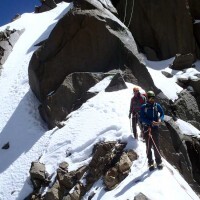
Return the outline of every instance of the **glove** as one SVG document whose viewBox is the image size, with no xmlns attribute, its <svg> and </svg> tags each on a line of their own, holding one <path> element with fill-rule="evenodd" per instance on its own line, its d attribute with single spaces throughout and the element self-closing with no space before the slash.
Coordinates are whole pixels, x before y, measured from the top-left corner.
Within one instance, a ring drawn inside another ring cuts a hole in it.
<svg viewBox="0 0 200 200">
<path fill-rule="evenodd" d="M 131 117 L 131 113 L 129 113 L 129 120 Z"/>
</svg>

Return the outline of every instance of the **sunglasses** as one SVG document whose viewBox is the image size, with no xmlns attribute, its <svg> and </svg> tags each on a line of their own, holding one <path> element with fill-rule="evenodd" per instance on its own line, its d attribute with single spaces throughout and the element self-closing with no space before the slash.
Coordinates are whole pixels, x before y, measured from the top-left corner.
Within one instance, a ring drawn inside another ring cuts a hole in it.
<svg viewBox="0 0 200 200">
<path fill-rule="evenodd" d="M 135 93 L 140 91 L 134 90 L 133 92 Z"/>
</svg>

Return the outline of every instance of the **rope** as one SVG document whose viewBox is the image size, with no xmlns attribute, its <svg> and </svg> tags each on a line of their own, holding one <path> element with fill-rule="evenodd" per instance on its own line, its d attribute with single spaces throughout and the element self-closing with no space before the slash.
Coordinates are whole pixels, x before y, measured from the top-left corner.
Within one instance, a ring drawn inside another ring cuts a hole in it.
<svg viewBox="0 0 200 200">
<path fill-rule="evenodd" d="M 130 23 L 132 19 L 133 10 L 134 6 L 134 0 L 133 1 L 132 7 L 131 14 L 127 28 L 128 27 L 129 28 Z"/>
<path fill-rule="evenodd" d="M 134 5 L 134 0 L 133 1 L 131 11 L 131 13 L 129 21 L 127 27 L 129 28 L 132 18 Z M 126 17 L 127 11 L 127 0 L 126 0 L 125 5 L 124 18 L 123 23 L 125 24 Z"/>
<path fill-rule="evenodd" d="M 194 198 L 190 195 L 185 187 L 178 181 L 174 175 L 174 173 L 172 169 L 171 169 L 165 164 L 166 167 L 172 175 L 176 181 L 180 186 L 192 200 L 194 200 Z M 162 157 L 159 150 L 158 149 L 152 137 L 151 132 L 151 127 L 148 127 L 148 130 L 144 132 L 148 132 L 147 131 L 149 132 L 148 143 L 146 152 L 148 153 L 149 149 L 149 145 L 150 139 L 150 137 L 153 142 L 156 148 L 156 149 L 160 155 Z M 147 157 L 143 165 L 140 169 L 142 169 L 144 167 L 147 160 Z"/>
<path fill-rule="evenodd" d="M 194 199 L 188 192 L 184 186 L 180 183 L 179 182 L 174 175 L 174 173 L 172 169 L 170 169 L 165 163 L 165 165 L 169 171 L 173 176 L 176 181 L 180 186 L 187 194 L 191 199 Z M 152 136 L 151 133 L 151 128 L 150 127 L 148 128 L 149 134 L 149 138 L 151 138 L 152 142 L 153 142 L 155 147 L 156 147 L 156 149 L 161 157 L 162 157 L 162 156 L 159 150 L 158 149 L 158 148 L 155 143 L 155 141 L 154 141 Z"/>
<path fill-rule="evenodd" d="M 155 141 L 153 139 L 151 132 L 151 128 L 149 127 L 148 129 L 149 133 L 149 137 L 150 137 L 157 151 L 161 157 L 162 157 L 162 156 L 156 144 L 155 145 Z"/>
<path fill-rule="evenodd" d="M 127 5 L 127 0 L 126 0 L 125 7 L 125 12 L 124 19 L 123 23 L 125 24 L 126 15 Z"/>
<path fill-rule="evenodd" d="M 174 173 L 172 169 L 171 169 L 165 164 L 166 167 L 172 175 L 176 181 L 180 186 L 186 193 L 190 198 L 194 200 L 194 198 L 190 195 L 185 187 L 180 183 L 179 182 L 174 175 Z"/>
</svg>

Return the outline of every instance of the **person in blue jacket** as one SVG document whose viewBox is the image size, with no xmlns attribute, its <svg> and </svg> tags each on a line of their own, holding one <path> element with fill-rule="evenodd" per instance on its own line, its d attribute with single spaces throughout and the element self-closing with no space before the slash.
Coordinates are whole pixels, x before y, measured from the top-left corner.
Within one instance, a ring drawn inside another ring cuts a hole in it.
<svg viewBox="0 0 200 200">
<path fill-rule="evenodd" d="M 156 163 L 158 169 L 162 169 L 163 168 L 159 145 L 159 126 L 162 122 L 164 119 L 164 113 L 163 109 L 160 104 L 155 102 L 155 93 L 152 91 L 148 91 L 147 94 L 147 103 L 141 106 L 140 119 L 144 126 L 144 137 L 146 144 L 149 169 L 152 170 L 154 169 L 154 161 L 152 157 L 152 146 L 154 149 L 154 155 Z"/>
</svg>

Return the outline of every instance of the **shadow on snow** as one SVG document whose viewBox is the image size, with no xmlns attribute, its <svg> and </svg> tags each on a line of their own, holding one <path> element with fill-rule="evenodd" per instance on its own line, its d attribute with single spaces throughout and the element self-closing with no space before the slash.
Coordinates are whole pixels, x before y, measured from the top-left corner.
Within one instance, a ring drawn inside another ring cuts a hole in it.
<svg viewBox="0 0 200 200">
<path fill-rule="evenodd" d="M 33 93 L 30 90 L 23 98 L 16 109 L 4 128 L 3 129 L 0 135 L 0 148 L 9 141 L 10 146 L 8 150 L 0 149 L 1 166 L 0 164 L 0 174 L 5 170 L 17 160 L 22 154 L 26 154 L 47 130 L 47 129 L 41 119 L 38 110 L 38 103 Z"/>
</svg>

